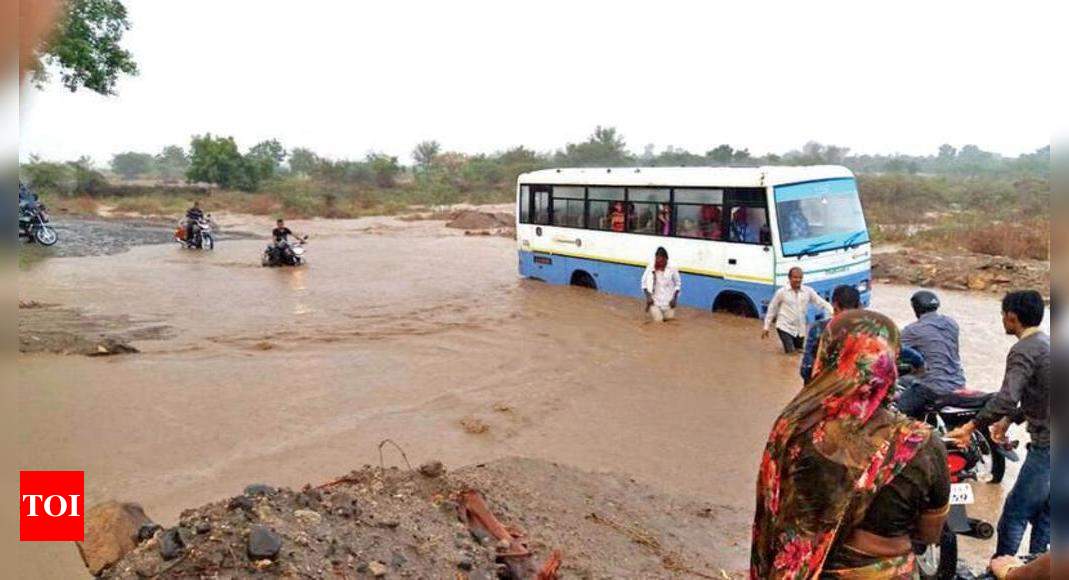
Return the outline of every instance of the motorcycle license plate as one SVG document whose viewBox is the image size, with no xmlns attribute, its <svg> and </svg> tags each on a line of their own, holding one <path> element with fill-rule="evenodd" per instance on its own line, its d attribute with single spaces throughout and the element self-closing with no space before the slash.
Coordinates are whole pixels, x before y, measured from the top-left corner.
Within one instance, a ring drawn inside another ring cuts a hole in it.
<svg viewBox="0 0 1069 580">
<path fill-rule="evenodd" d="M 975 500 L 971 484 L 967 483 L 957 483 L 951 484 L 950 495 L 950 499 L 949 503 L 952 505 L 965 505 L 974 503 Z"/>
</svg>

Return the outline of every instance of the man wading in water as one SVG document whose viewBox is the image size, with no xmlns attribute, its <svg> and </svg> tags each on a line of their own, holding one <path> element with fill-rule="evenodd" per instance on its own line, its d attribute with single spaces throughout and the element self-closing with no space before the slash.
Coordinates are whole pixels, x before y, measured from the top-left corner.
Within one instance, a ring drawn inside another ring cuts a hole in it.
<svg viewBox="0 0 1069 580">
<path fill-rule="evenodd" d="M 785 353 L 792 354 L 803 348 L 806 333 L 808 308 L 811 304 L 823 309 L 829 318 L 834 314 L 833 307 L 811 288 L 802 284 L 803 272 L 801 268 L 796 266 L 788 272 L 789 286 L 779 289 L 775 294 L 769 306 L 762 334 L 762 339 L 769 337 L 771 327 L 774 322 Z"/>
<path fill-rule="evenodd" d="M 646 268 L 642 278 L 642 288 L 646 298 L 646 310 L 653 321 L 658 322 L 674 319 L 675 315 L 675 309 L 681 288 L 681 280 L 677 269 L 668 265 L 668 252 L 662 247 L 657 247 L 654 262 Z"/>
</svg>

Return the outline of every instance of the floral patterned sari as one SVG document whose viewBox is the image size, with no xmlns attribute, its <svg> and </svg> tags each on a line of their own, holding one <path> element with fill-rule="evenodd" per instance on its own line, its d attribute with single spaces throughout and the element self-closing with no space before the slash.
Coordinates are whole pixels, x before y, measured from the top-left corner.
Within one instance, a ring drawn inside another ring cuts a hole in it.
<svg viewBox="0 0 1069 580">
<path fill-rule="evenodd" d="M 805 579 L 823 577 L 883 579 L 913 578 L 913 555 L 887 559 L 854 570 L 824 570 L 828 555 L 841 533 L 844 537 L 861 521 L 878 490 L 889 483 L 911 461 L 930 434 L 929 427 L 884 409 L 885 399 L 892 395 L 897 376 L 896 355 L 899 349 L 899 332 L 893 321 L 873 311 L 851 310 L 832 318 L 822 336 L 811 382 L 793 399 L 774 424 L 761 462 L 753 536 L 751 579 Z"/>
</svg>

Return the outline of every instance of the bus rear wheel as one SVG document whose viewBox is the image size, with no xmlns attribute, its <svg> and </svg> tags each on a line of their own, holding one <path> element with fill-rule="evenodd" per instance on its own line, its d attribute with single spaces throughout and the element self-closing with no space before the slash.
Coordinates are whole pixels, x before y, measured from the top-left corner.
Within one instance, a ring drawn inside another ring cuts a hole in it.
<svg viewBox="0 0 1069 580">
<path fill-rule="evenodd" d="M 750 300 L 743 294 L 736 292 L 727 291 L 718 295 L 713 305 L 713 311 L 727 313 L 749 318 L 758 318 L 756 310 Z"/>
<path fill-rule="evenodd" d="M 597 289 L 597 285 L 593 277 L 585 271 L 578 270 L 573 272 L 570 283 L 572 285 L 595 290 Z"/>
</svg>

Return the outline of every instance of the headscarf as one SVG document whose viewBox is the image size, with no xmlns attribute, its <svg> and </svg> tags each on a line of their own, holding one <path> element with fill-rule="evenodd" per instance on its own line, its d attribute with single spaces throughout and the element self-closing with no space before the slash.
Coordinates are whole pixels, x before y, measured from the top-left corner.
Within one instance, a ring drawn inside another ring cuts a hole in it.
<svg viewBox="0 0 1069 580">
<path fill-rule="evenodd" d="M 822 336 L 811 382 L 790 402 L 774 424 L 761 461 L 751 556 L 751 579 L 805 579 L 818 577 L 837 536 L 850 532 L 862 519 L 876 493 L 887 484 L 911 461 L 930 434 L 929 427 L 883 408 L 886 399 L 891 396 L 897 376 L 896 355 L 899 349 L 899 332 L 893 321 L 882 315 L 868 310 L 847 310 L 831 320 Z"/>
</svg>

